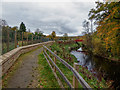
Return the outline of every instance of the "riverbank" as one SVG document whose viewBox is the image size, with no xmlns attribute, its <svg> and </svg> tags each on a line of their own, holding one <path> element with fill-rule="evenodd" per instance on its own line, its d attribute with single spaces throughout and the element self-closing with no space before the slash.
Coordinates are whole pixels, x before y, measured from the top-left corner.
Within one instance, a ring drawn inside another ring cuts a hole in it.
<svg viewBox="0 0 120 90">
<path fill-rule="evenodd" d="M 75 42 L 71 41 L 67 42 L 57 42 L 50 46 L 49 48 L 53 51 L 57 50 L 56 51 L 58 56 L 65 60 L 67 62 L 72 66 L 73 66 L 74 62 L 77 62 L 77 59 L 75 58 L 76 57 L 70 54 L 71 48 L 77 47 L 77 44 Z M 85 80 L 92 88 L 109 88 L 109 86 L 110 86 L 112 81 L 107 82 L 102 78 L 101 77 L 99 81 L 98 78 L 97 78 L 90 72 L 86 69 L 86 67 L 79 66 L 79 73 Z M 67 71 L 67 72 L 68 77 L 67 75 L 68 79 L 70 74 L 71 76 L 70 72 Z M 63 66 L 62 68 L 60 69 L 64 70 Z M 60 65 L 62 66 L 64 65 Z M 72 78 L 71 79 L 72 81 Z"/>
<path fill-rule="evenodd" d="M 89 54 L 89 52 L 93 54 L 95 56 L 104 58 L 109 60 L 112 61 L 120 62 L 120 57 L 116 57 L 108 56 L 108 57 L 104 55 L 106 54 L 100 54 L 102 55 L 95 53 L 95 52 L 90 50 L 90 52 L 87 48 L 86 49 L 84 44 L 83 43 L 82 46 L 83 51 L 84 51 Z M 105 53 L 105 52 L 104 51 L 104 53 Z"/>
</svg>

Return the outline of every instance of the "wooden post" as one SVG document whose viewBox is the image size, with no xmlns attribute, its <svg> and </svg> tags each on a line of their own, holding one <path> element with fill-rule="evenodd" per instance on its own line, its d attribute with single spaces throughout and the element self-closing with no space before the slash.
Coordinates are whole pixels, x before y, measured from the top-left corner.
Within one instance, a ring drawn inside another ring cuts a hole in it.
<svg viewBox="0 0 120 90">
<path fill-rule="evenodd" d="M 37 43 L 39 43 L 39 37 L 38 35 L 38 39 Z"/>
<path fill-rule="evenodd" d="M 34 44 L 36 42 L 36 38 L 34 34 L 33 39 L 34 37 L 33 42 Z"/>
<path fill-rule="evenodd" d="M 78 81 L 74 75 L 73 76 L 73 86 L 74 88 L 78 88 Z M 78 73 L 79 67 L 78 63 L 74 63 L 74 64 L 75 71 L 76 69 Z"/>
<path fill-rule="evenodd" d="M 35 37 L 35 42 L 33 43 L 36 43 L 36 34 Z"/>
<path fill-rule="evenodd" d="M 36 44 L 37 42 L 37 35 L 36 37 Z"/>
<path fill-rule="evenodd" d="M 27 46 L 28 44 L 28 32 L 27 34 Z"/>
<path fill-rule="evenodd" d="M 39 43 L 41 42 L 40 39 L 41 40 L 39 35 Z"/>
<path fill-rule="evenodd" d="M 38 37 L 38 44 L 39 42 L 39 35 Z"/>
<path fill-rule="evenodd" d="M 22 47 L 23 45 L 23 31 L 22 33 Z"/>
<path fill-rule="evenodd" d="M 15 48 L 17 48 L 17 31 L 15 29 Z"/>
<path fill-rule="evenodd" d="M 33 33 L 32 35 L 32 45 L 33 43 Z"/>
<path fill-rule="evenodd" d="M 9 50 L 9 28 L 7 31 L 7 53 Z"/>
<path fill-rule="evenodd" d="M 54 62 L 56 65 L 56 57 L 54 57 Z M 54 65 L 54 71 L 56 74 L 56 69 Z M 55 50 L 54 52 L 56 54 L 57 54 Z"/>
<path fill-rule="evenodd" d="M 38 35 L 36 39 L 37 39 L 36 42 L 37 40 L 36 44 L 38 41 Z"/>
<path fill-rule="evenodd" d="M 42 39 L 41 41 L 42 37 L 41 35 L 40 40 L 40 44 L 42 41 Z"/>
</svg>

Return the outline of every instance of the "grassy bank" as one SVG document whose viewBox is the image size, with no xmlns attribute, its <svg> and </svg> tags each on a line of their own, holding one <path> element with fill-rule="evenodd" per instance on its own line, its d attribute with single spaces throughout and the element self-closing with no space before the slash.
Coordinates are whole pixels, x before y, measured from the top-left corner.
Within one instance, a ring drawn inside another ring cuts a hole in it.
<svg viewBox="0 0 120 90">
<path fill-rule="evenodd" d="M 74 42 L 57 42 L 55 43 L 49 47 L 52 51 L 56 51 L 58 56 L 65 60 L 67 62 L 72 66 L 73 66 L 74 62 L 77 62 L 77 59 L 72 55 L 70 53 L 71 48 L 77 47 L 77 44 Z M 99 79 L 95 77 L 92 73 L 88 71 L 85 67 L 79 66 L 79 73 L 85 80 L 92 88 L 107 88 L 111 85 L 110 83 L 112 82 L 108 82 L 108 83 L 102 78 Z M 62 64 L 57 60 L 57 64 L 58 66 L 62 71 L 65 75 L 70 81 L 72 84 L 72 79 L 73 75 L 70 70 L 69 70 Z M 79 87 L 81 87 L 80 84 Z M 51 57 L 53 58 L 52 55 Z"/>
<path fill-rule="evenodd" d="M 70 51 L 74 49 L 78 49 L 79 48 L 77 44 L 73 41 L 72 42 L 70 41 L 66 42 L 58 41 L 60 42 L 56 42 L 50 46 L 48 47 L 54 52 L 55 50 L 58 56 L 59 56 L 71 65 L 73 66 L 73 62 L 77 61 L 74 59 L 76 59 L 72 54 L 71 56 Z"/>
<path fill-rule="evenodd" d="M 37 88 L 59 88 L 59 84 L 57 82 L 56 78 L 55 78 L 53 73 L 52 72 L 52 71 L 47 62 L 43 54 L 43 51 L 39 56 L 39 61 L 38 62 L 39 66 L 38 67 L 39 73 L 39 77 L 38 82 L 40 82 L 40 83 Z"/>
</svg>

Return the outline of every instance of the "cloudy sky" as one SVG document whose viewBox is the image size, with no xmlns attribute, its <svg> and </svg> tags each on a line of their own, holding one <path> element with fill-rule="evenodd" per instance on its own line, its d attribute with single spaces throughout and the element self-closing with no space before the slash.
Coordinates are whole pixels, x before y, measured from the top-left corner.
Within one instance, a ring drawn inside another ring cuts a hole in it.
<svg viewBox="0 0 120 90">
<path fill-rule="evenodd" d="M 19 26 L 22 21 L 26 25 L 27 29 L 30 29 L 31 31 L 35 31 L 37 27 L 38 28 L 42 31 L 47 35 L 51 33 L 52 31 L 56 31 L 57 35 L 63 35 L 63 33 L 69 33 L 67 34 L 71 36 L 81 35 L 82 29 L 82 22 L 86 19 L 88 18 L 88 13 L 91 8 L 95 7 L 95 1 L 93 0 L 83 0 L 85 1 L 76 0 L 76 2 L 72 0 L 53 0 L 49 0 L 49 3 L 48 0 L 41 1 L 41 0 L 34 1 L 28 0 L 25 1 L 21 0 L 4 0 L 2 3 L 2 19 L 6 20 L 9 26 L 16 26 L 20 27 Z"/>
</svg>

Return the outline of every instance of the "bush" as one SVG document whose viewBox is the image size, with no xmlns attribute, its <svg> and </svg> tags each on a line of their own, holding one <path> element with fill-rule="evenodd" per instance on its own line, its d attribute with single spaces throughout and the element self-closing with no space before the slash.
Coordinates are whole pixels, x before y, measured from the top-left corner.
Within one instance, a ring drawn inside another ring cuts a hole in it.
<svg viewBox="0 0 120 90">
<path fill-rule="evenodd" d="M 92 40 L 93 46 L 93 54 L 96 55 L 101 55 L 99 56 L 104 55 L 105 55 L 105 51 L 104 44 L 103 44 L 101 39 L 99 38 L 95 38 Z"/>
</svg>

